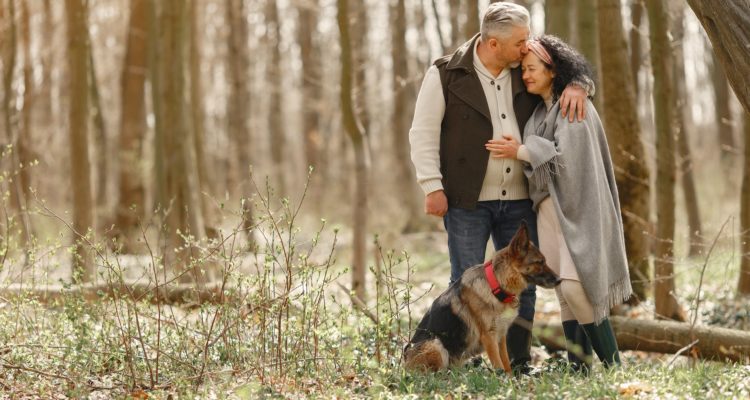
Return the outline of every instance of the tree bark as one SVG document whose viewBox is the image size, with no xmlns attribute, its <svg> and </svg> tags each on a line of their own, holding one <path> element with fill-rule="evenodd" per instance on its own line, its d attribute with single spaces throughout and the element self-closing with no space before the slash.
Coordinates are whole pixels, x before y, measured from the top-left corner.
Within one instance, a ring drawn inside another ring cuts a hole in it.
<svg viewBox="0 0 750 400">
<path fill-rule="evenodd" d="M 199 197 L 198 177 L 192 132 L 187 125 L 187 106 L 185 100 L 186 85 L 184 76 L 186 40 L 185 36 L 186 20 L 186 4 L 181 0 L 169 0 L 164 2 L 161 19 L 163 64 L 161 64 L 163 81 L 163 105 L 164 129 L 162 153 L 166 179 L 168 200 L 171 204 L 167 217 L 167 223 L 169 244 L 165 253 L 165 264 L 173 269 L 175 273 L 180 275 L 180 282 L 205 284 L 213 278 L 212 269 L 196 263 L 200 256 L 199 247 L 195 244 L 200 242 L 206 237 Z M 176 259 L 169 259 L 174 250 L 179 250 Z"/>
<path fill-rule="evenodd" d="M 21 5 L 21 41 L 23 49 L 23 72 L 24 90 L 21 128 L 17 130 L 17 135 L 11 155 L 18 172 L 17 178 L 13 180 L 14 188 L 12 192 L 19 211 L 21 234 L 21 243 L 30 247 L 34 231 L 28 211 L 28 202 L 32 195 L 31 190 L 32 180 L 31 171 L 34 161 L 32 143 L 34 143 L 32 121 L 33 112 L 35 107 L 35 97 L 33 79 L 33 70 L 30 11 L 28 2 L 24 1 Z"/>
<path fill-rule="evenodd" d="M 350 14 L 350 21 L 355 21 L 351 26 L 351 32 L 353 80 L 353 92 L 354 110 L 365 134 L 370 131 L 371 121 L 371 113 L 369 101 L 369 93 L 370 89 L 367 81 L 366 66 L 369 65 L 369 59 L 367 51 L 370 47 L 368 42 L 369 22 L 366 3 L 363 1 L 356 1 L 351 5 Z M 416 6 L 420 9 L 423 7 L 420 0 Z"/>
<path fill-rule="evenodd" d="M 609 147 L 612 155 L 622 212 L 626 247 L 630 270 L 630 275 L 636 301 L 646 299 L 650 274 L 649 269 L 649 241 L 648 237 L 650 208 L 649 199 L 649 172 L 644 160 L 644 148 L 641 140 L 642 132 L 637 113 L 637 106 L 632 74 L 627 62 L 628 57 L 619 0 L 600 0 L 598 8 L 598 35 L 600 43 L 602 76 L 600 80 L 603 94 L 603 112 Z"/>
<path fill-rule="evenodd" d="M 422 211 L 421 194 L 415 181 L 415 177 L 410 160 L 409 143 L 410 115 L 413 115 L 413 109 L 415 102 L 414 85 L 410 78 L 408 63 L 408 53 L 406 41 L 406 9 L 404 0 L 397 0 L 391 3 L 389 19 L 391 23 L 391 52 L 393 63 L 393 90 L 394 98 L 391 119 L 391 130 L 394 136 L 393 145 L 397 169 L 396 178 L 397 192 L 401 198 L 400 202 L 407 211 L 407 219 L 404 231 L 411 232 L 420 230 L 427 225 L 426 220 Z"/>
<path fill-rule="evenodd" d="M 270 54 L 270 60 L 269 64 L 276 67 L 267 69 L 268 83 L 270 88 L 269 93 L 269 135 L 270 135 L 273 184 L 279 197 L 286 197 L 288 188 L 284 171 L 284 153 L 286 144 L 281 94 L 282 90 L 281 71 L 282 67 L 280 46 L 281 40 L 281 32 L 277 0 L 267 0 L 266 15 L 267 20 L 266 25 L 268 32 L 267 38 Z"/>
<path fill-rule="evenodd" d="M 570 0 L 555 0 L 553 1 L 545 1 L 545 33 L 554 35 L 569 43 L 571 39 L 571 29 L 572 25 L 571 11 L 573 8 Z"/>
<path fill-rule="evenodd" d="M 143 142 L 147 128 L 146 122 L 145 87 L 147 68 L 147 14 L 148 0 L 131 0 L 129 22 L 124 62 L 121 78 L 121 103 L 120 132 L 118 150 L 119 173 L 118 200 L 115 212 L 115 220 L 116 234 L 123 253 L 136 253 L 138 249 L 136 238 L 138 234 L 138 225 L 145 215 L 145 193 L 143 167 L 140 161 L 143 149 Z"/>
<path fill-rule="evenodd" d="M 692 328 L 690 324 L 686 323 L 666 321 L 640 320 L 616 316 L 610 318 L 615 332 L 618 346 L 620 350 L 631 350 L 670 354 L 675 354 L 683 349 L 683 354 L 705 359 L 728 362 L 746 362 L 750 356 L 750 332 L 718 327 L 700 325 Z M 565 341 L 561 325 L 535 322 L 534 333 L 546 347 L 552 350 L 563 350 Z M 696 344 L 686 349 L 691 343 L 697 340 Z"/>
<path fill-rule="evenodd" d="M 245 0 L 227 0 L 225 5 L 227 13 L 226 17 L 230 28 L 228 61 L 230 85 L 230 90 L 227 114 L 228 132 L 234 155 L 236 173 L 241 177 L 248 176 L 237 180 L 241 197 L 240 206 L 242 211 L 243 227 L 246 233 L 246 242 L 249 247 L 255 246 L 252 238 L 253 212 L 251 200 L 252 188 L 249 178 L 251 161 L 250 144 L 250 127 L 247 112 L 250 108 L 250 95 L 247 77 L 249 69 L 249 56 L 245 38 L 248 38 L 248 26 L 245 14 Z"/>
<path fill-rule="evenodd" d="M 96 64 L 94 63 L 93 50 L 90 36 L 87 31 L 86 41 L 88 60 L 88 86 L 91 105 L 90 104 L 92 124 L 94 129 L 93 138 L 94 146 L 92 157 L 96 164 L 96 167 L 93 175 L 95 183 L 95 199 L 98 211 L 102 212 L 107 210 L 107 188 L 109 165 L 109 148 L 105 122 L 102 109 L 98 83 L 96 72 Z"/>
<path fill-rule="evenodd" d="M 203 82 L 201 71 L 201 24 L 199 7 L 205 3 L 200 0 L 191 0 L 189 6 L 189 53 L 190 117 L 197 172 L 197 183 L 199 190 L 199 201 L 207 236 L 212 237 L 216 236 L 215 228 L 216 218 L 211 205 L 211 196 L 216 192 L 212 184 L 214 180 L 209 177 L 210 169 L 206 160 L 205 139 L 205 114 Z"/>
<path fill-rule="evenodd" d="M 88 75 L 89 59 L 87 41 L 88 36 L 87 21 L 87 12 L 83 0 L 66 0 L 65 11 L 67 26 L 67 46 L 68 58 L 67 62 L 70 92 L 69 127 L 71 170 L 71 186 L 73 194 L 73 225 L 74 229 L 73 278 L 74 282 L 92 282 L 96 278 L 91 245 L 87 244 L 83 237 L 88 236 L 89 230 L 95 228 L 94 215 L 94 202 L 92 191 L 88 139 L 88 115 L 89 106 Z"/>
<path fill-rule="evenodd" d="M 638 82 L 638 75 L 643 62 L 642 45 L 642 38 L 641 29 L 643 29 L 642 24 L 642 19 L 644 8 L 643 0 L 632 0 L 631 9 L 631 16 L 632 26 L 629 33 L 630 55 L 630 65 L 632 77 L 632 83 L 634 88 L 634 92 L 637 100 L 640 89 Z"/>
<path fill-rule="evenodd" d="M 690 6 L 703 26 L 714 48 L 714 52 L 721 63 L 733 89 L 745 111 L 750 113 L 750 52 L 746 46 L 750 41 L 750 0 L 687 0 Z"/>
<path fill-rule="evenodd" d="M 451 27 L 451 34 L 450 45 L 447 49 L 447 53 L 452 53 L 461 43 L 462 39 L 459 21 L 460 7 L 460 0 L 448 0 L 449 10 L 449 16 Z"/>
<path fill-rule="evenodd" d="M 673 82 L 675 90 L 675 115 L 678 134 L 676 139 L 679 157 L 677 170 L 681 179 L 689 230 L 689 256 L 698 256 L 703 246 L 701 234 L 702 230 L 701 226 L 699 205 L 693 171 L 692 157 L 689 145 L 688 127 L 694 125 L 691 119 L 692 113 L 687 112 L 686 107 L 688 96 L 685 86 L 686 79 L 684 66 L 686 62 L 683 49 L 684 35 L 684 7 L 682 3 L 669 3 L 675 5 L 672 35 L 675 61 L 673 65 Z"/>
<path fill-rule="evenodd" d="M 674 97 L 672 74 L 672 52 L 668 36 L 669 17 L 663 2 L 653 1 L 646 4 L 649 23 L 651 56 L 654 78 L 654 91 L 653 96 L 656 133 L 657 171 L 656 182 L 657 216 L 655 256 L 655 310 L 657 317 L 685 321 L 685 315 L 675 296 L 674 259 L 673 251 L 675 222 L 675 143 L 673 127 L 674 111 L 672 104 Z"/>
<path fill-rule="evenodd" d="M 585 57 L 588 60 L 596 74 L 595 81 L 598 90 L 600 86 L 598 77 L 601 76 L 599 43 L 597 21 L 596 0 L 580 0 L 575 3 L 577 18 L 577 25 L 578 46 Z M 602 109 L 603 96 L 598 91 L 593 101 L 598 110 Z"/>
<path fill-rule="evenodd" d="M 742 232 L 742 255 L 740 265 L 740 275 L 738 281 L 738 294 L 745 296 L 750 295 L 750 112 L 745 112 L 744 125 L 745 148 L 744 150 L 743 173 L 742 186 L 740 203 L 740 232 Z"/>
<path fill-rule="evenodd" d="M 479 32 L 480 28 L 480 20 L 478 2 L 477 0 L 463 0 L 465 3 L 465 14 L 466 18 L 464 26 L 464 38 L 467 40 L 472 37 Z"/>
<path fill-rule="evenodd" d="M 361 300 L 366 300 L 366 257 L 367 207 L 368 207 L 367 196 L 368 160 L 366 150 L 366 137 L 361 125 L 353 109 L 352 90 L 352 78 L 353 72 L 351 43 L 350 39 L 348 15 L 348 0 L 337 0 L 337 19 L 340 36 L 341 58 L 341 88 L 340 95 L 343 124 L 353 145 L 355 156 L 355 187 L 352 205 L 353 217 L 353 232 L 352 289 Z"/>
<path fill-rule="evenodd" d="M 303 122 L 303 139 L 305 146 L 305 153 L 306 165 L 317 169 L 322 138 L 319 129 L 319 117 L 321 109 L 321 99 L 319 94 L 322 89 L 320 62 L 320 49 L 316 33 L 318 20 L 319 7 L 318 0 L 313 0 L 298 7 L 298 22 L 297 37 L 300 49 L 302 66 L 302 79 L 303 83 L 302 92 Z"/>
<path fill-rule="evenodd" d="M 721 156 L 720 157 L 721 163 L 728 178 L 738 149 L 738 144 L 735 139 L 733 118 L 730 105 L 730 87 L 722 66 L 716 55 L 712 53 L 711 74 L 715 105 L 716 128 L 718 136 Z"/>
<path fill-rule="evenodd" d="M 435 21 L 436 28 L 436 32 L 438 36 L 439 41 L 441 50 L 441 54 L 445 54 L 446 50 L 445 40 L 441 22 L 440 14 L 438 8 L 437 4 L 437 0 L 431 0 L 431 7 Z"/>
</svg>

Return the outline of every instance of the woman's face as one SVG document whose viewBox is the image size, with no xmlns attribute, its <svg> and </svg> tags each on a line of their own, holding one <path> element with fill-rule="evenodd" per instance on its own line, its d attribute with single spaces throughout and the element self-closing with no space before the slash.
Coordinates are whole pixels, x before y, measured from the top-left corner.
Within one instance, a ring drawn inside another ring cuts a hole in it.
<svg viewBox="0 0 750 400">
<path fill-rule="evenodd" d="M 549 95 L 551 95 L 552 83 L 552 79 L 555 77 L 554 72 L 547 68 L 544 64 L 533 52 L 529 51 L 527 55 L 522 59 L 523 80 L 529 93 L 541 95 L 546 98 Z"/>
</svg>

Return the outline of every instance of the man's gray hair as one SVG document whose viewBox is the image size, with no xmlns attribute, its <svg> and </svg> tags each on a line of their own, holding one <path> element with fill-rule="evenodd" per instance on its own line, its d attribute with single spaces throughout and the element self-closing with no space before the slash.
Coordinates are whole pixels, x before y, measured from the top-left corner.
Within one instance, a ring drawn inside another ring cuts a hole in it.
<svg viewBox="0 0 750 400">
<path fill-rule="evenodd" d="M 508 2 L 497 2 L 489 5 L 483 15 L 480 32 L 482 41 L 488 41 L 491 37 L 502 38 L 508 38 L 511 34 L 512 29 L 515 27 L 529 26 L 530 16 L 528 10 L 524 7 L 520 5 Z"/>
</svg>

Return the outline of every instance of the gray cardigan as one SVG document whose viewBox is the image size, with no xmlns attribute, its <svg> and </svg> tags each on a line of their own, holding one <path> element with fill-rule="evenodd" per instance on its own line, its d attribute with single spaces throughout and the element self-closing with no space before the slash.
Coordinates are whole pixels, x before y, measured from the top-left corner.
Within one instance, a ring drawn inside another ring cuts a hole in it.
<svg viewBox="0 0 750 400">
<path fill-rule="evenodd" d="M 611 307 L 626 300 L 632 293 L 625 250 L 623 226 L 615 178 L 606 138 L 602 124 L 592 102 L 586 101 L 586 118 L 581 122 L 571 122 L 561 116 L 559 102 L 554 104 L 548 113 L 544 103 L 537 106 L 524 130 L 524 144 L 528 150 L 530 162 L 525 164 L 525 173 L 529 179 L 529 193 L 536 209 L 544 198 L 551 196 L 565 240 L 582 284 L 593 306 L 596 323 L 606 318 Z"/>
</svg>

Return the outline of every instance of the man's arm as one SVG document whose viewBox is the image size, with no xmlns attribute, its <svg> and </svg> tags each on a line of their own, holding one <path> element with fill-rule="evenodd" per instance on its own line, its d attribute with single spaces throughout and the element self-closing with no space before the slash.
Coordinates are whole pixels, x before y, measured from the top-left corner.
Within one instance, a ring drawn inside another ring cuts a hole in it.
<svg viewBox="0 0 750 400">
<path fill-rule="evenodd" d="M 581 75 L 573 79 L 571 83 L 567 85 L 560 98 L 561 113 L 563 117 L 569 116 L 569 122 L 573 122 L 576 115 L 579 122 L 583 120 L 585 116 L 585 103 L 587 97 L 593 97 L 595 93 L 595 86 L 591 78 L 586 75 Z"/>
<path fill-rule="evenodd" d="M 440 168 L 440 131 L 445 109 L 445 102 L 439 72 L 435 66 L 431 66 L 424 78 L 416 103 L 414 116 L 409 135 L 409 139 L 411 147 L 411 158 L 415 168 L 418 182 L 425 193 L 425 212 L 430 215 L 443 216 L 447 210 L 447 200 L 443 191 Z"/>
</svg>

